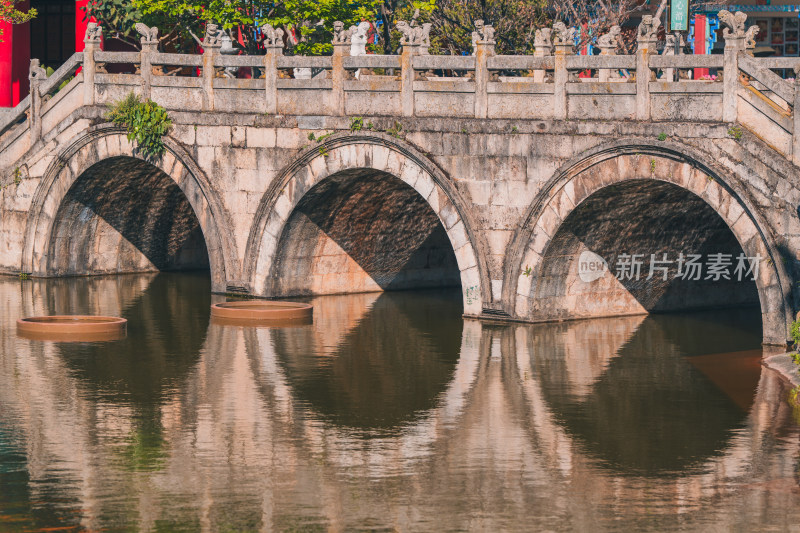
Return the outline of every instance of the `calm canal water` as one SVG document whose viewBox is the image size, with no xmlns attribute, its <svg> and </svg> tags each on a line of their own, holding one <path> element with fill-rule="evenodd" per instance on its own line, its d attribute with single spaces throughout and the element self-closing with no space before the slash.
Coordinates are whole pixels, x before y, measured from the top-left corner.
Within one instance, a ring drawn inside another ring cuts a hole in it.
<svg viewBox="0 0 800 533">
<path fill-rule="evenodd" d="M 316 297 L 313 325 L 278 329 L 225 326 L 209 321 L 209 279 L 198 275 L 162 274 L 47 281 L 0 280 L 0 531 L 600 531 L 604 530 L 703 531 L 798 531 L 800 524 L 800 429 L 786 398 L 789 389 L 777 374 L 760 366 L 760 318 L 757 310 L 595 320 L 545 325 L 493 325 L 462 319 L 458 290 Z M 99 313 L 127 317 L 129 335 L 123 340 L 99 343 L 62 343 L 25 340 L 15 335 L 17 317 L 53 313 Z"/>
</svg>

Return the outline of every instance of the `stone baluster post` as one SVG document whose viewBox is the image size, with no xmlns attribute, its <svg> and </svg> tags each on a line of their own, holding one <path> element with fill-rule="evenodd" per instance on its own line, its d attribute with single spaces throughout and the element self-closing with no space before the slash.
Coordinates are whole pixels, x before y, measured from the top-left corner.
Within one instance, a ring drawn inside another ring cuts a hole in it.
<svg viewBox="0 0 800 533">
<path fill-rule="evenodd" d="M 84 40 L 83 61 L 83 66 L 82 73 L 83 77 L 84 99 L 84 105 L 94 105 L 95 101 L 95 77 L 97 69 L 95 59 L 95 52 L 100 48 L 101 36 L 101 30 L 96 23 L 90 22 L 87 27 Z"/>
<path fill-rule="evenodd" d="M 745 50 L 745 42 L 744 37 L 729 35 L 725 37 L 723 78 L 723 121 L 728 122 L 735 122 L 737 117 L 737 96 L 739 72 L 738 61 L 739 54 Z"/>
<path fill-rule="evenodd" d="M 495 54 L 495 46 L 496 42 L 493 38 L 494 31 L 491 25 L 483 25 L 482 20 L 480 25 L 475 33 L 475 38 L 474 52 L 476 61 L 475 66 L 475 118 L 488 118 L 488 83 L 490 77 L 488 67 L 488 59 Z"/>
<path fill-rule="evenodd" d="M 723 34 L 725 41 L 723 64 L 723 122 L 735 122 L 737 118 L 737 93 L 739 85 L 739 72 L 738 61 L 739 55 L 745 51 L 747 38 L 754 38 L 756 29 L 745 31 L 746 15 L 741 12 L 731 13 L 726 10 L 720 10 L 718 15 L 720 22 L 724 27 Z"/>
<path fill-rule="evenodd" d="M 29 121 L 30 145 L 32 146 L 40 140 L 42 131 L 41 115 L 42 101 L 42 96 L 40 90 L 40 83 L 47 78 L 45 70 L 39 64 L 39 59 L 32 59 L 30 63 L 29 73 L 30 93 Z"/>
<path fill-rule="evenodd" d="M 158 41 L 146 41 L 143 37 L 141 43 L 140 62 L 142 97 L 145 100 L 150 99 L 151 95 L 153 73 L 152 58 L 158 53 L 157 48 Z"/>
<path fill-rule="evenodd" d="M 552 32 L 552 28 L 542 28 L 535 30 L 534 47 L 534 57 L 543 58 L 552 55 L 552 42 L 551 38 Z M 536 83 L 545 83 L 546 70 L 542 69 L 533 69 L 533 81 Z"/>
<path fill-rule="evenodd" d="M 545 79 L 546 70 L 535 69 L 533 72 L 534 83 L 543 83 Z M 542 58 L 548 55 L 549 50 L 546 50 L 542 47 L 536 47 L 534 50 L 534 57 Z"/>
<path fill-rule="evenodd" d="M 217 55 L 221 46 L 216 32 L 211 33 L 207 31 L 203 44 L 202 82 L 203 94 L 203 111 L 214 111 L 214 81 L 216 74 L 214 63 Z"/>
<path fill-rule="evenodd" d="M 402 47 L 402 53 L 400 58 L 401 70 L 400 76 L 401 84 L 401 107 L 403 116 L 414 116 L 414 96 L 413 85 L 415 78 L 415 73 L 413 67 L 413 57 L 418 54 L 419 46 L 412 42 L 406 42 L 403 38 Z"/>
<path fill-rule="evenodd" d="M 621 28 L 617 25 L 610 28 L 608 33 L 602 35 L 598 38 L 597 45 L 601 51 L 600 56 L 615 56 L 619 38 L 621 34 Z M 612 77 L 612 70 L 608 68 L 600 68 L 598 71 L 598 77 L 600 82 L 608 82 Z"/>
<path fill-rule="evenodd" d="M 345 116 L 345 95 L 344 86 L 347 75 L 344 65 L 344 58 L 350 56 L 350 51 L 351 43 L 349 39 L 339 41 L 335 37 L 333 45 L 333 49 L 331 79 L 331 85 L 332 91 L 330 95 L 329 108 L 329 112 L 335 116 Z"/>
<path fill-rule="evenodd" d="M 567 86 L 569 75 L 566 64 L 568 55 L 573 55 L 574 45 L 570 42 L 557 42 L 554 47 L 555 48 L 554 61 L 554 101 L 553 106 L 555 119 L 564 119 L 568 118 Z"/>
<path fill-rule="evenodd" d="M 602 43 L 599 47 L 601 51 L 600 54 L 602 56 L 612 56 L 616 55 L 616 44 L 612 44 L 602 45 Z M 611 78 L 611 69 L 605 68 L 601 68 L 598 72 L 599 82 L 608 82 Z"/>
<path fill-rule="evenodd" d="M 675 57 L 675 36 L 671 34 L 666 35 L 666 40 L 664 48 L 662 51 L 662 56 L 670 56 Z M 676 69 L 671 67 L 663 69 L 662 81 L 671 82 L 675 81 L 675 77 Z"/>
<path fill-rule="evenodd" d="M 142 95 L 143 99 L 147 100 L 151 98 L 151 91 L 153 75 L 153 70 L 152 61 L 154 57 L 158 52 L 157 48 L 158 44 L 158 33 L 159 31 L 157 27 L 150 27 L 138 21 L 134 26 L 137 32 L 142 36 L 140 39 L 141 46 L 140 57 L 140 70 Z"/>
<path fill-rule="evenodd" d="M 265 24 L 261 26 L 262 33 L 265 37 L 264 42 L 265 49 L 264 64 L 265 96 L 265 113 L 271 115 L 278 114 L 278 90 L 277 86 L 278 72 L 278 59 L 283 56 L 283 40 L 284 30 L 280 28 L 274 28 L 269 24 Z"/>
<path fill-rule="evenodd" d="M 649 64 L 649 57 L 657 52 L 657 41 L 654 34 L 644 34 L 639 33 L 636 55 L 636 116 L 637 120 L 650 120 L 651 116 L 651 103 L 649 87 L 651 75 L 651 70 Z"/>
</svg>

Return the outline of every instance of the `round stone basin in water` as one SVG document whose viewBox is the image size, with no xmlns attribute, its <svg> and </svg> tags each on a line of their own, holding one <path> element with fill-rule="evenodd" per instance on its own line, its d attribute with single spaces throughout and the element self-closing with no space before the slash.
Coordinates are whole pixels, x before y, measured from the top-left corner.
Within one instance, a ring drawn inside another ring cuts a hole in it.
<svg viewBox="0 0 800 533">
<path fill-rule="evenodd" d="M 69 342 L 89 342 L 115 340 L 125 337 L 126 333 L 127 320 L 117 317 L 78 315 L 55 315 L 51 316 L 28 317 L 17 320 L 17 332 L 19 336 L 33 340 L 43 340 Z"/>
<path fill-rule="evenodd" d="M 216 303 L 211 306 L 211 316 L 214 323 L 222 325 L 266 325 L 275 327 L 292 326 L 312 323 L 313 307 L 309 304 L 295 302 L 250 300 L 244 301 Z"/>
</svg>

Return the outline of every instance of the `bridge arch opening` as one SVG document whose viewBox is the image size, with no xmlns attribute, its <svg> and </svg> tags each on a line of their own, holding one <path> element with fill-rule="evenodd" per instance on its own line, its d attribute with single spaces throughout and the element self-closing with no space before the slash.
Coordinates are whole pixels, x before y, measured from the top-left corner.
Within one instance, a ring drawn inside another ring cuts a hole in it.
<svg viewBox="0 0 800 533">
<path fill-rule="evenodd" d="M 361 168 L 341 171 L 319 182 L 303 195 L 288 218 L 278 242 L 276 255 L 268 281 L 267 293 L 274 296 L 317 295 L 431 288 L 461 287 L 460 272 L 454 251 L 444 226 L 426 200 L 413 188 L 398 178 L 386 172 Z"/>
<path fill-rule="evenodd" d="M 127 156 L 115 156 L 98 161 L 83 171 L 71 185 L 61 201 L 53 218 L 44 267 L 48 276 L 111 274 L 156 271 L 209 270 L 209 254 L 199 220 L 185 194 L 174 180 L 161 169 L 143 160 Z"/>
<path fill-rule="evenodd" d="M 641 145 L 628 148 L 615 146 L 578 161 L 553 178 L 531 207 L 526 221 L 515 238 L 512 254 L 516 259 L 508 266 L 516 291 L 511 300 L 515 316 L 531 322 L 728 307 L 760 306 L 763 341 L 768 344 L 785 344 L 791 317 L 785 289 L 789 284 L 777 251 L 758 212 L 739 191 L 735 176 L 727 179 L 693 159 L 675 151 L 641 154 Z M 604 274 L 580 273 L 582 259 L 600 264 Z M 695 256 L 698 267 L 689 267 L 690 256 Z"/>
<path fill-rule="evenodd" d="M 530 291 L 533 315 L 544 319 L 577 318 L 759 305 L 759 300 L 750 260 L 727 224 L 702 198 L 674 184 L 653 180 L 638 179 L 608 186 L 592 194 L 571 212 L 559 226 L 544 253 L 539 273 Z"/>
<path fill-rule="evenodd" d="M 280 174 L 262 197 L 248 238 L 242 275 L 254 295 L 270 297 L 304 294 L 338 293 L 452 286 L 461 286 L 463 313 L 469 316 L 478 316 L 487 297 L 484 288 L 489 286 L 486 261 L 479 251 L 481 244 L 474 231 L 473 217 L 452 181 L 424 156 L 407 143 L 379 133 L 364 135 L 340 135 L 326 139 L 323 148 L 309 149 Z M 325 264 L 329 277 L 325 280 L 320 267 L 325 256 L 336 256 L 348 265 L 341 267 Z"/>
</svg>

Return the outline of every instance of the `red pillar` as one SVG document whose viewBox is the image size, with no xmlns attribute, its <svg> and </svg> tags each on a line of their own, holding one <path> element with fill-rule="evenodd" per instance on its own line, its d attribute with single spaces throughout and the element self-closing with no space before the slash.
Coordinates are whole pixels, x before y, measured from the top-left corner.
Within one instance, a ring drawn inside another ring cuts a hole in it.
<svg viewBox="0 0 800 533">
<path fill-rule="evenodd" d="M 75 52 L 79 52 L 83 51 L 85 45 L 84 42 L 85 33 L 88 26 L 89 19 L 85 17 L 86 14 L 84 10 L 88 4 L 88 0 L 76 0 L 75 5 Z"/>
<path fill-rule="evenodd" d="M 0 46 L 0 107 L 13 107 L 28 94 L 29 88 L 28 72 L 30 61 L 30 24 L 12 25 L 8 23 L 0 23 L 0 27 L 3 31 Z M 18 9 L 25 11 L 29 8 L 29 1 L 18 3 Z"/>
<path fill-rule="evenodd" d="M 707 19 L 705 15 L 695 15 L 694 26 L 694 55 L 702 55 L 706 54 L 706 43 L 707 23 Z M 709 70 L 706 68 L 694 68 L 694 79 L 696 80 L 709 75 Z"/>
<path fill-rule="evenodd" d="M 13 26 L 6 22 L 0 22 L 0 29 L 2 30 L 0 46 L 0 107 L 12 107 L 12 69 L 13 47 Z"/>
</svg>

